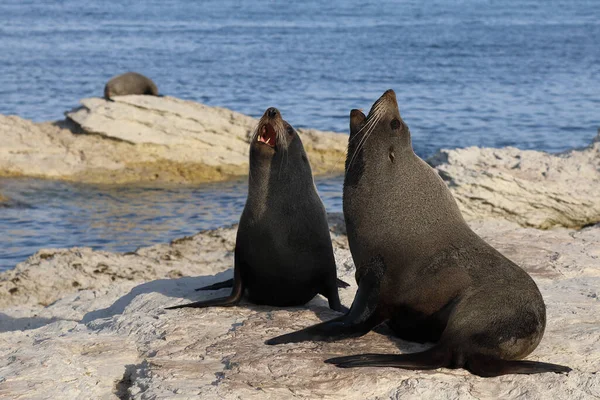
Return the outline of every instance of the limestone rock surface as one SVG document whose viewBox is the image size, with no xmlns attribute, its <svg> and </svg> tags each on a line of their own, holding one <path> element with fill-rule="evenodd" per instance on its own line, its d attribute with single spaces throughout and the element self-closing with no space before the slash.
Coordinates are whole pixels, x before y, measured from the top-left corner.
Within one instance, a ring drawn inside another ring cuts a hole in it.
<svg viewBox="0 0 600 400">
<path fill-rule="evenodd" d="M 229 308 L 163 310 L 166 306 L 227 294 L 227 290 L 195 293 L 197 287 L 230 278 L 236 227 L 217 229 L 123 255 L 81 248 L 42 250 L 15 268 L 0 275 L 0 398 L 107 398 L 150 399 L 154 398 L 201 399 L 255 398 L 260 399 L 376 399 L 480 399 L 484 398 L 531 399 L 590 399 L 600 397 L 600 253 L 600 225 L 577 231 L 561 228 L 546 230 L 529 229 L 504 220 L 472 221 L 473 230 L 527 270 L 539 285 L 547 305 L 548 321 L 544 339 L 529 359 L 565 364 L 575 369 L 567 375 L 546 374 L 482 379 L 461 370 L 410 371 L 388 368 L 339 369 L 322 362 L 329 357 L 366 352 L 394 353 L 419 351 L 425 346 L 398 340 L 384 329 L 359 338 L 330 343 L 311 342 L 271 347 L 263 344 L 265 339 L 337 316 L 319 296 L 304 307 L 284 309 L 247 304 Z M 352 285 L 340 291 L 342 302 L 349 307 L 355 294 L 354 268 L 340 215 L 330 217 L 339 277 Z"/>
<path fill-rule="evenodd" d="M 0 116 L 0 176 L 25 176 L 97 183 L 162 182 L 192 183 L 223 180 L 247 174 L 248 162 L 248 138 L 257 123 L 256 119 L 224 108 L 214 107 L 170 97 L 140 96 L 122 96 L 110 101 L 98 98 L 83 99 L 80 107 L 66 113 L 67 120 L 49 123 L 35 123 L 13 116 Z M 470 147 L 464 149 L 442 150 L 428 160 L 446 181 L 467 219 L 503 218 L 521 225 L 545 229 L 555 226 L 578 228 L 600 222 L 600 139 L 596 139 L 588 148 L 558 154 L 521 150 L 509 147 L 500 149 Z M 315 174 L 342 172 L 348 136 L 329 132 L 299 129 Z"/>
<path fill-rule="evenodd" d="M 14 116 L 0 116 L 0 176 L 23 176 L 97 183 L 119 183 L 156 181 L 190 183 L 222 180 L 248 173 L 248 138 L 258 121 L 248 116 L 229 110 L 170 97 L 140 96 L 118 96 L 112 102 L 99 98 L 82 99 L 81 107 L 66 113 L 67 120 L 47 123 L 36 123 Z M 298 130 L 316 174 L 339 172 L 343 170 L 347 136 L 334 133 L 311 130 Z"/>
<path fill-rule="evenodd" d="M 467 219 L 501 218 L 516 222 L 521 225 L 545 229 L 555 226 L 579 228 L 600 222 L 600 135 L 585 149 L 572 150 L 561 154 L 550 154 L 545 152 L 521 150 L 509 147 L 499 149 L 470 147 L 462 149 L 442 150 L 427 161 L 437 169 L 442 178 L 446 181 Z"/>
</svg>

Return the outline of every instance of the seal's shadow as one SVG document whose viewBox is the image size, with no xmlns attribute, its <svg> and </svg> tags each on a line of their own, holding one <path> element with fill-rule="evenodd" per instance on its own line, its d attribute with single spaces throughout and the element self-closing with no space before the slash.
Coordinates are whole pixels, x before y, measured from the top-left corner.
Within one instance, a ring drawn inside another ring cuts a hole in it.
<svg viewBox="0 0 600 400">
<path fill-rule="evenodd" d="M 36 329 L 57 321 L 65 320 L 61 318 L 56 318 L 32 317 L 16 318 L 0 312 L 0 333 L 8 332 L 13 331 L 22 331 Z"/>
<path fill-rule="evenodd" d="M 144 283 L 135 287 L 128 293 L 117 300 L 110 307 L 89 312 L 82 318 L 81 323 L 86 324 L 99 318 L 109 318 L 123 313 L 136 297 L 148 293 L 159 293 L 170 298 L 179 298 L 191 302 L 218 297 L 227 296 L 231 289 L 227 288 L 213 291 L 195 291 L 195 289 L 232 278 L 233 270 L 232 269 L 213 275 L 194 277 L 186 277 L 175 279 L 161 279 Z M 295 307 L 276 307 L 252 304 L 243 298 L 237 307 L 242 307 L 263 313 L 268 313 L 275 310 L 302 311 L 307 309 L 313 312 L 320 321 L 328 321 L 342 314 L 329 308 L 327 299 L 319 295 L 303 306 Z M 398 338 L 386 324 L 382 324 L 376 327 L 373 331 L 388 338 L 402 353 L 409 353 L 423 350 L 432 344 L 420 344 L 406 341 Z M 173 301 L 165 301 L 160 310 L 168 306 L 175 305 Z M 31 321 L 35 327 L 37 321 Z M 177 311 L 166 311 L 175 313 Z M 343 290 L 353 290 L 348 288 Z"/>
<path fill-rule="evenodd" d="M 136 297 L 148 293 L 159 293 L 170 298 L 179 298 L 191 302 L 227 296 L 231 292 L 230 288 L 211 291 L 195 291 L 195 289 L 230 279 L 234 273 L 231 269 L 214 275 L 194 277 L 186 277 L 175 279 L 161 279 L 148 282 L 136 286 L 128 293 L 117 300 L 109 307 L 88 312 L 80 322 L 85 324 L 100 318 L 109 318 L 116 315 L 122 314 Z M 318 317 L 322 320 L 329 320 L 340 314 L 329 309 L 327 300 L 321 296 L 317 296 L 304 306 L 283 308 L 251 304 L 244 297 L 237 307 L 243 307 L 265 312 L 280 309 L 292 310 L 296 309 L 300 310 L 308 308 L 313 309 Z M 176 306 L 175 302 L 167 302 L 161 307 Z"/>
</svg>

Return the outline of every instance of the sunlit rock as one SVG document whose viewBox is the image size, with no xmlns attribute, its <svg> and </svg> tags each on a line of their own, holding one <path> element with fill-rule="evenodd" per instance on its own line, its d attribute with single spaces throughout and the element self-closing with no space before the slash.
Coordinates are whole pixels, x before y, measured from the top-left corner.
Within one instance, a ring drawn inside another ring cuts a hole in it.
<svg viewBox="0 0 600 400">
<path fill-rule="evenodd" d="M 0 273 L 0 398 L 169 398 L 194 399 L 253 398 L 268 399 L 325 397 L 351 399 L 377 398 L 386 399 L 530 398 L 585 399 L 600 397 L 600 338 L 597 331 L 600 324 L 600 225 L 577 231 L 565 229 L 539 230 L 500 220 L 472 222 L 473 229 L 501 252 L 527 270 L 537 282 L 547 305 L 547 328 L 541 344 L 528 359 L 564 364 L 574 368 L 568 375 L 547 374 L 480 379 L 463 370 L 410 371 L 388 368 L 339 369 L 322 362 L 329 357 L 365 352 L 414 352 L 425 347 L 396 339 L 384 329 L 359 338 L 330 343 L 310 342 L 271 347 L 263 344 L 264 340 L 338 315 L 318 296 L 305 307 L 281 309 L 244 303 L 237 307 L 164 311 L 164 307 L 213 296 L 224 296 L 228 291 L 194 292 L 195 288 L 231 277 L 236 227 L 224 228 L 123 254 L 79 248 L 63 250 L 42 250 L 12 271 Z M 355 294 L 354 268 L 339 214 L 330 217 L 339 277 L 353 285 L 340 291 L 342 302 L 349 307 Z"/>
</svg>

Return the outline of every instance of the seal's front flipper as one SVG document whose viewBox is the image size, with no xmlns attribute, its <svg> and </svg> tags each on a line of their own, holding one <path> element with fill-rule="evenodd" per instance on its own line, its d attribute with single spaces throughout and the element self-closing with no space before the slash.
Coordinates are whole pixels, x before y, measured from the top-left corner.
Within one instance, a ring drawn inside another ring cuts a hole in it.
<svg viewBox="0 0 600 400">
<path fill-rule="evenodd" d="M 227 280 L 222 282 L 220 282 L 207 286 L 195 289 L 195 291 L 214 290 L 218 290 L 220 289 L 233 287 L 234 281 L 233 277 L 232 279 Z"/>
<path fill-rule="evenodd" d="M 227 297 L 219 298 L 191 303 L 177 306 L 168 307 L 165 309 L 174 309 L 190 307 L 195 308 L 204 308 L 214 306 L 219 306 L 223 307 L 234 306 L 238 304 L 241 299 L 242 295 L 244 291 L 244 286 L 241 277 L 240 269 L 237 264 L 234 268 L 233 288 L 231 294 Z M 222 284 L 229 281 L 225 281 L 218 284 Z"/>
<path fill-rule="evenodd" d="M 374 327 L 385 321 L 385 317 L 377 309 L 381 281 L 385 267 L 381 258 L 376 258 L 368 265 L 361 269 L 362 273 L 359 279 L 359 287 L 350 311 L 346 315 L 288 334 L 271 339 L 264 343 L 271 345 L 300 342 L 309 340 L 316 341 L 333 341 L 345 338 L 362 336 L 367 333 Z"/>
<path fill-rule="evenodd" d="M 350 286 L 351 285 L 338 278 L 336 278 L 337 289 L 338 288 L 346 288 Z"/>
<path fill-rule="evenodd" d="M 348 313 L 349 309 L 341 304 L 339 297 L 337 284 L 333 288 L 326 288 L 321 294 L 325 296 L 328 300 L 329 307 L 333 310 L 339 312 Z"/>
</svg>

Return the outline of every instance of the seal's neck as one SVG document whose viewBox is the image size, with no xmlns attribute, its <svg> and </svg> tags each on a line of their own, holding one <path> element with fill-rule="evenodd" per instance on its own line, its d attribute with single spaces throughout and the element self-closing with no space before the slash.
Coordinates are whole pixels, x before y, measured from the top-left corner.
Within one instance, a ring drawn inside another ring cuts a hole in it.
<svg viewBox="0 0 600 400">
<path fill-rule="evenodd" d="M 296 205 L 304 201 L 314 201 L 316 190 L 309 165 L 295 161 L 283 162 L 276 159 L 268 163 L 260 163 L 250 166 L 249 175 L 248 196 L 244 211 L 259 219 L 267 210 L 271 215 L 279 213 L 289 209 L 291 205 Z"/>
<path fill-rule="evenodd" d="M 270 163 L 260 163 L 254 166 L 252 162 L 249 169 L 248 184 L 248 196 L 246 204 L 246 208 L 250 208 L 260 210 L 266 203 L 268 195 L 271 171 L 271 167 Z"/>
</svg>

